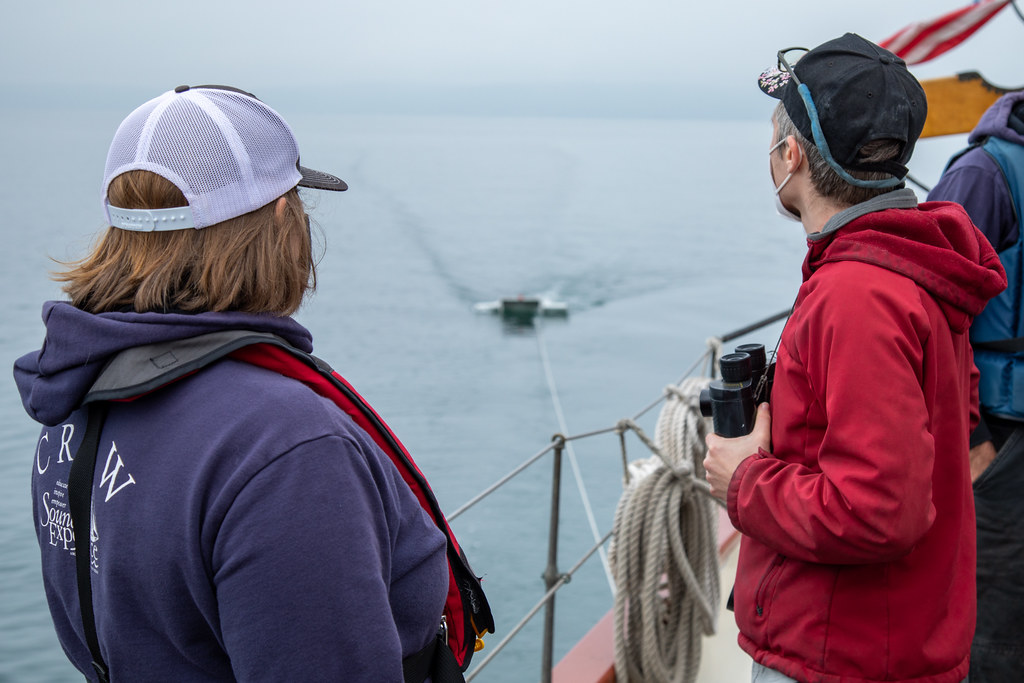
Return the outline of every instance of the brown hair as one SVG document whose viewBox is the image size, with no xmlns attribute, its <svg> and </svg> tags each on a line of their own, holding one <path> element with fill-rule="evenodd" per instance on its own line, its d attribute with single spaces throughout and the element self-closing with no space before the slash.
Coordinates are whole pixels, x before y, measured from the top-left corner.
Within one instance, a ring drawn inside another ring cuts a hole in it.
<svg viewBox="0 0 1024 683">
<path fill-rule="evenodd" d="M 238 311 L 290 315 L 298 309 L 306 293 L 315 289 L 316 275 L 307 215 L 295 187 L 283 195 L 286 201 L 282 217 L 276 214 L 277 200 L 249 213 L 206 228 L 156 232 L 138 232 L 109 227 L 91 253 L 80 261 L 61 264 L 68 269 L 53 275 L 76 307 L 94 313 L 121 310 L 168 312 Z M 181 191 L 168 180 L 149 171 L 133 170 L 116 177 L 109 186 L 108 199 L 112 206 L 128 209 L 158 209 L 188 205 Z"/>
<path fill-rule="evenodd" d="M 819 194 L 843 206 L 851 206 L 898 188 L 899 186 L 888 188 L 866 188 L 853 185 L 843 179 L 828 163 L 815 145 L 803 137 L 780 101 L 775 110 L 775 117 L 778 127 L 777 142 L 793 135 L 804 150 L 808 163 L 812 185 Z M 896 159 L 900 153 L 902 146 L 900 142 L 895 140 L 875 140 L 865 144 L 858 153 L 858 161 L 875 162 Z M 848 171 L 854 178 L 865 180 L 878 180 L 891 178 L 890 174 L 882 172 Z"/>
</svg>

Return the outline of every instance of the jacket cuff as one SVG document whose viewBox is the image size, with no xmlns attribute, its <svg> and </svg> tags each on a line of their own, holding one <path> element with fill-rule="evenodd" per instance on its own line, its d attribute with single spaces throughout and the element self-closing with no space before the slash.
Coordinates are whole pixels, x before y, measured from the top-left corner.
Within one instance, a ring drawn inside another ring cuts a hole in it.
<svg viewBox="0 0 1024 683">
<path fill-rule="evenodd" d="M 734 472 L 730 480 L 727 492 L 727 511 L 733 527 L 742 532 L 739 516 L 738 501 L 742 479 L 754 461 L 765 457 L 769 457 L 770 453 L 759 448 L 758 452 L 749 456 L 742 461 Z"/>
</svg>

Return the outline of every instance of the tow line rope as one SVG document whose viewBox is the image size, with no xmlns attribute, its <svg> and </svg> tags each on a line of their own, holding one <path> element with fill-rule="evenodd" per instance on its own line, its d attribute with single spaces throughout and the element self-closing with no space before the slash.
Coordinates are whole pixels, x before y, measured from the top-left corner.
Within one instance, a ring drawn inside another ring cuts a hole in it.
<svg viewBox="0 0 1024 683">
<path fill-rule="evenodd" d="M 566 423 L 545 342 L 540 319 L 534 321 L 535 332 L 540 356 L 559 428 L 561 434 L 566 435 L 570 434 Z M 568 457 L 591 531 L 596 543 L 600 544 L 602 539 L 576 456 L 571 442 L 566 442 L 565 446 Z M 609 562 L 607 551 L 602 544 L 598 552 L 612 595 L 616 595 L 616 587 Z"/>
</svg>

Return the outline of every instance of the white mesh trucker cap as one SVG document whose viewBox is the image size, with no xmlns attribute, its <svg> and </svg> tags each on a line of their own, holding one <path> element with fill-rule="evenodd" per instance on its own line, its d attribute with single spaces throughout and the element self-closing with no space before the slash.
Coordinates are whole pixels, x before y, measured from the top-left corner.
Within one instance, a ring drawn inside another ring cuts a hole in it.
<svg viewBox="0 0 1024 683">
<path fill-rule="evenodd" d="M 279 114 L 250 94 L 227 86 L 180 86 L 138 107 L 120 124 L 108 152 L 102 190 L 103 207 L 109 226 L 138 231 L 157 231 L 207 227 L 261 208 L 296 186 L 339 191 L 348 189 L 346 183 L 335 176 L 299 166 L 299 148 L 290 127 Z M 110 206 L 107 193 L 112 179 L 129 170 L 147 170 L 164 177 L 180 189 L 188 203 L 187 207 L 151 210 L 127 209 Z"/>
</svg>

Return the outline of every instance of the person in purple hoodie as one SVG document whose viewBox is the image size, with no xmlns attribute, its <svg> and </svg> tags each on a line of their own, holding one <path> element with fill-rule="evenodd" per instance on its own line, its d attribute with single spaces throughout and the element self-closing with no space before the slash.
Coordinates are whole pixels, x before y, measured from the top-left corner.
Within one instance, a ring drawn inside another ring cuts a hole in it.
<svg viewBox="0 0 1024 683">
<path fill-rule="evenodd" d="M 32 460 L 32 496 L 45 591 L 60 644 L 73 664 L 90 680 L 137 681 L 403 681 L 403 658 L 424 648 L 436 636 L 448 587 L 447 542 L 386 455 L 336 404 L 283 374 L 230 357 L 132 400 L 110 403 L 98 445 L 88 533 L 73 533 L 68 476 L 84 436 L 87 410 L 81 403 L 109 360 L 128 349 L 239 329 L 272 334 L 304 352 L 313 351 L 311 334 L 290 317 L 316 283 L 309 224 L 297 187 L 344 191 L 343 180 L 299 166 L 298 145 L 285 120 L 252 95 L 225 86 L 180 87 L 143 104 L 122 122 L 109 149 L 101 196 L 109 227 L 88 255 L 58 275 L 70 300 L 44 304 L 46 336 L 41 349 L 17 359 L 14 372 L 26 411 L 43 426 Z M 88 553 L 96 638 L 107 675 L 95 672 L 76 587 L 76 553 Z"/>
<path fill-rule="evenodd" d="M 1024 214 L 1024 90 L 1003 95 L 987 110 L 968 138 L 969 147 L 953 157 L 928 199 L 959 202 L 996 250 L 1007 273 L 1009 287 L 989 303 L 971 327 L 971 340 L 980 374 L 979 386 L 981 421 L 971 436 L 971 466 L 977 522 L 978 563 L 977 574 L 978 620 L 971 651 L 970 679 L 972 683 L 1017 682 L 1024 670 L 1024 534 L 1024 396 L 1024 242 L 1021 238 Z"/>
</svg>

